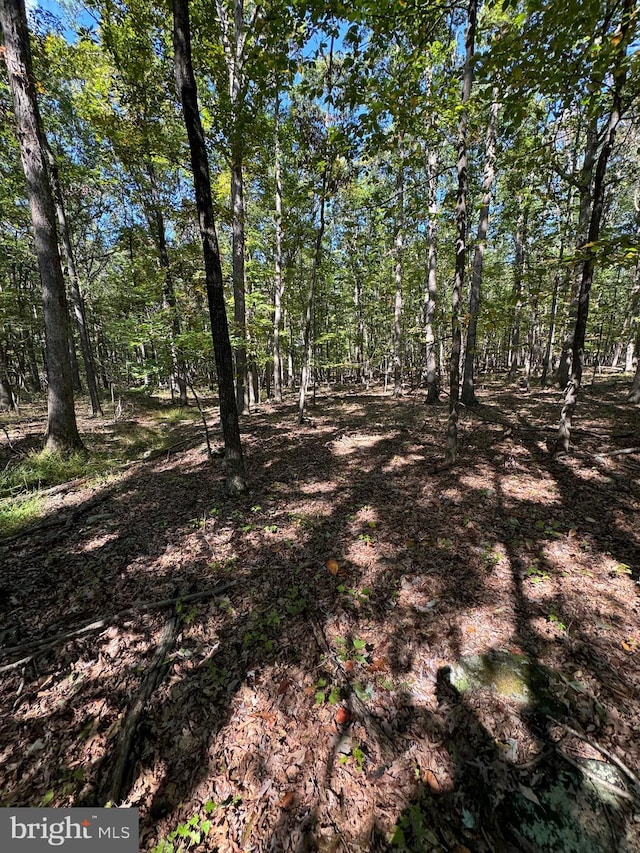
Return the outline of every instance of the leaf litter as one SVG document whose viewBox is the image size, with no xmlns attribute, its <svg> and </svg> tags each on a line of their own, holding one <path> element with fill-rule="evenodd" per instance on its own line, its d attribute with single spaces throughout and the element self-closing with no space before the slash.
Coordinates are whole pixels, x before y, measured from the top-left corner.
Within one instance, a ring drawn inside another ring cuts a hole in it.
<svg viewBox="0 0 640 853">
<path fill-rule="evenodd" d="M 141 809 L 141 850 L 148 851 L 197 814 L 207 825 L 197 848 L 204 851 L 571 850 L 571 836 L 553 836 L 546 824 L 528 838 L 518 823 L 548 809 L 561 775 L 575 787 L 576 822 L 601 850 L 640 850 L 640 793 L 629 778 L 640 765 L 639 550 L 640 459 L 616 452 L 640 426 L 639 409 L 619 403 L 620 386 L 604 387 L 583 403 L 590 420 L 576 434 L 575 454 L 553 460 L 545 447 L 558 407 L 553 392 L 534 392 L 525 399 L 498 384 L 485 387 L 482 407 L 463 416 L 459 465 L 442 471 L 440 451 L 446 408 L 426 409 L 416 397 L 393 400 L 378 393 L 343 390 L 319 395 L 312 423 L 294 428 L 295 406 L 264 406 L 241 422 L 251 493 L 233 502 L 224 496 L 221 460 L 207 461 L 196 424 L 182 426 L 183 445 L 111 479 L 47 497 L 50 523 L 0 545 L 2 671 L 0 732 L 1 802 L 6 806 L 104 804 L 127 722 L 152 665 L 162 667 L 135 726 L 118 803 Z M 500 652 L 553 670 L 558 719 L 533 702 L 524 705 L 491 686 L 468 692 L 453 690 L 445 675 L 461 659 Z M 604 781 L 612 798 L 594 817 L 586 791 L 597 768 L 613 757 L 626 769 Z M 164 660 L 153 662 L 172 612 L 178 624 Z M 102 627 L 48 643 L 100 620 Z M 177 601 L 171 608 L 145 609 L 145 603 Z"/>
</svg>

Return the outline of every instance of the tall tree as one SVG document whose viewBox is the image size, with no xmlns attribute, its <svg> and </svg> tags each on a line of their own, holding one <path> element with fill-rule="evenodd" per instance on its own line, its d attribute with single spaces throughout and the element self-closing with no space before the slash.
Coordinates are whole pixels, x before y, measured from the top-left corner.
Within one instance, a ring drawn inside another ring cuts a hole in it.
<svg viewBox="0 0 640 853">
<path fill-rule="evenodd" d="M 39 114 L 29 41 L 29 35 L 24 0 L 0 0 L 0 21 L 4 42 L 4 54 L 14 106 L 22 163 L 27 183 L 36 250 L 42 287 L 48 374 L 48 416 L 45 445 L 49 451 L 68 452 L 82 447 L 76 421 L 68 346 L 68 314 L 64 282 L 57 238 L 55 209 L 47 165 L 46 145 Z"/>
<path fill-rule="evenodd" d="M 466 243 L 467 231 L 467 198 L 468 176 L 467 151 L 468 105 L 471 94 L 474 74 L 473 61 L 478 10 L 478 0 L 469 0 L 465 47 L 460 115 L 457 134 L 457 170 L 458 182 L 456 210 L 455 274 L 452 295 L 452 336 L 449 391 L 450 396 L 448 425 L 445 448 L 447 463 L 452 464 L 456 461 L 460 390 L 460 363 L 462 342 L 461 338 L 460 307 L 465 276 L 467 249 Z"/>
<path fill-rule="evenodd" d="M 593 185 L 593 197 L 586 245 L 582 248 L 586 256 L 583 261 L 573 342 L 571 375 L 565 392 L 558 431 L 556 451 L 569 452 L 572 419 L 581 385 L 584 363 L 584 351 L 591 290 L 593 282 L 596 260 L 596 251 L 599 238 L 604 206 L 607 167 L 614 145 L 618 128 L 624 112 L 623 93 L 629 70 L 629 59 L 627 52 L 631 38 L 634 33 L 633 19 L 637 14 L 632 0 L 623 0 L 619 27 L 613 38 L 613 49 L 610 59 L 613 84 L 611 104 L 604 132 L 603 142 L 597 161 Z"/>
<path fill-rule="evenodd" d="M 499 107 L 497 89 L 494 89 L 486 140 L 485 166 L 482 187 L 482 195 L 470 288 L 469 309 L 469 321 L 465 354 L 462 393 L 461 398 L 463 403 L 468 406 L 476 404 L 474 376 L 474 366 L 477 354 L 477 329 L 480 306 L 483 265 L 489 221 L 489 211 L 495 174 L 495 155 L 498 111 Z"/>
<path fill-rule="evenodd" d="M 176 82 L 189 142 L 196 200 L 203 251 L 208 301 L 218 380 L 221 420 L 224 438 L 227 488 L 231 494 L 239 494 L 246 489 L 244 466 L 233 378 L 233 360 L 226 313 L 221 265 L 213 209 L 208 158 L 198 104 L 197 88 L 192 66 L 190 25 L 188 0 L 173 0 L 173 34 Z"/>
</svg>

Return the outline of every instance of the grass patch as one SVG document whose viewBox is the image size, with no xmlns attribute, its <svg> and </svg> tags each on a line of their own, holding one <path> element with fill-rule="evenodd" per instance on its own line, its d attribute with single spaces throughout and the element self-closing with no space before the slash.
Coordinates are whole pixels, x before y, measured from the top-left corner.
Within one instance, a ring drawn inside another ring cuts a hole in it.
<svg viewBox="0 0 640 853">
<path fill-rule="evenodd" d="M 0 498 L 11 496 L 57 485 L 87 474 L 91 463 L 85 453 L 73 453 L 68 456 L 44 451 L 30 453 L 17 463 L 7 467 L 0 475 Z"/>
<path fill-rule="evenodd" d="M 0 539 L 13 535 L 38 520 L 44 509 L 44 499 L 37 495 L 31 495 L 22 499 L 6 498 L 0 501 Z"/>
</svg>

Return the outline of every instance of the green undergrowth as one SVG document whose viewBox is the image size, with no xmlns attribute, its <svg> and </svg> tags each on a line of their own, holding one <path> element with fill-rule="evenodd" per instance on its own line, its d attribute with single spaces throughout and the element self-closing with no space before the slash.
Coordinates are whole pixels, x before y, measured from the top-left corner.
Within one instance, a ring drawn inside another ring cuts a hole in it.
<svg viewBox="0 0 640 853">
<path fill-rule="evenodd" d="M 88 450 L 67 455 L 35 450 L 24 455 L 11 457 L 0 471 L 0 538 L 10 536 L 37 521 L 46 509 L 42 491 L 81 478 L 93 486 L 117 473 L 122 466 L 134 461 L 147 459 L 172 446 L 184 438 L 184 427 L 191 429 L 200 421 L 200 414 L 195 407 L 180 407 L 160 404 L 139 397 L 134 399 L 129 395 L 124 406 L 123 417 L 115 422 L 106 418 L 100 423 L 96 423 L 90 435 L 82 436 Z"/>
<path fill-rule="evenodd" d="M 19 532 L 23 528 L 32 524 L 40 518 L 44 508 L 44 499 L 37 494 L 15 499 L 0 499 L 0 538 L 4 538 Z"/>
</svg>

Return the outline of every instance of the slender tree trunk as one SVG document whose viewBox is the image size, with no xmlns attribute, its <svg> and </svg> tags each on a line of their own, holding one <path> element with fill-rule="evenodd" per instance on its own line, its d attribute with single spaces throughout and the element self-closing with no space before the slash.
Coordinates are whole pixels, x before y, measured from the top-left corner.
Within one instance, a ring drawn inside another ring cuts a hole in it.
<svg viewBox="0 0 640 853">
<path fill-rule="evenodd" d="M 325 209 L 328 174 L 328 166 L 324 168 L 320 200 L 319 223 L 315 242 L 311 276 L 306 302 L 305 321 L 303 341 L 303 359 L 299 395 L 299 423 L 303 423 L 307 392 L 311 369 L 313 350 L 312 321 L 313 316 L 314 298 L 321 259 L 322 243 L 325 226 Z"/>
<path fill-rule="evenodd" d="M 437 218 L 438 212 L 437 189 L 437 152 L 434 146 L 429 152 L 427 162 L 429 202 L 428 248 L 427 281 L 424 310 L 424 319 L 426 350 L 425 354 L 426 362 L 427 404 L 432 405 L 438 402 L 439 394 L 439 387 L 434 327 L 434 323 L 437 300 Z"/>
<path fill-rule="evenodd" d="M 0 412 L 13 411 L 15 408 L 15 402 L 12 388 L 8 378 L 8 375 L 5 350 L 1 342 L 0 344 Z"/>
<path fill-rule="evenodd" d="M 568 452 L 570 448 L 570 440 L 572 420 L 581 386 L 584 362 L 584 348 L 589 309 L 590 294 L 595 268 L 595 248 L 599 237 L 604 205 L 606 171 L 609 158 L 613 149 L 617 130 L 622 114 L 622 91 L 627 75 L 627 66 L 624 59 L 628 43 L 633 5 L 633 0 L 624 0 L 621 23 L 621 33 L 618 45 L 618 55 L 613 76 L 613 101 L 603 145 L 598 156 L 593 187 L 593 201 L 587 238 L 586 257 L 583 263 L 573 341 L 571 376 L 567 385 L 560 417 L 560 421 L 556 446 L 556 452 Z"/>
<path fill-rule="evenodd" d="M 48 160 L 50 168 L 50 174 L 62 247 L 66 263 L 70 297 L 76 326 L 79 336 L 92 412 L 92 416 L 103 416 L 97 385 L 91 344 L 86 321 L 86 311 L 83 297 L 80 289 L 74 254 L 71 243 L 58 168 L 52 151 L 47 147 Z"/>
<path fill-rule="evenodd" d="M 558 262 L 558 268 L 554 276 L 554 287 L 552 299 L 551 312 L 547 341 L 540 382 L 542 388 L 546 387 L 548 375 L 551 370 L 552 364 L 555 333 L 558 301 L 561 276 L 561 268 L 564 246 L 563 237 L 561 239 Z"/>
<path fill-rule="evenodd" d="M 197 89 L 192 64 L 188 0 L 173 0 L 173 32 L 175 76 L 189 142 L 196 200 L 203 250 L 209 310 L 218 380 L 221 419 L 224 438 L 227 488 L 233 495 L 245 491 L 244 467 L 233 379 L 233 360 L 225 306 L 222 273 L 213 209 L 208 159 L 203 130 L 198 108 Z"/>
<path fill-rule="evenodd" d="M 476 405 L 474 378 L 474 367 L 477 345 L 477 325 L 480 306 L 483 265 L 489 219 L 489 211 L 495 174 L 495 155 L 498 111 L 499 109 L 497 89 L 494 89 L 486 140 L 485 167 L 482 188 L 482 196 L 470 289 L 469 317 L 461 401 L 468 406 Z"/>
<path fill-rule="evenodd" d="M 274 315 L 273 338 L 273 369 L 274 399 L 276 403 L 282 403 L 282 363 L 280 347 L 280 331 L 282 320 L 283 279 L 282 274 L 282 195 L 281 168 L 280 133 L 279 119 L 280 115 L 280 102 L 279 93 L 276 93 L 275 106 L 275 136 L 274 140 L 275 178 L 275 259 L 274 282 Z"/>
<path fill-rule="evenodd" d="M 458 186 L 456 208 L 456 234 L 455 273 L 452 297 L 452 343 L 450 365 L 450 394 L 448 428 L 445 446 L 446 460 L 448 464 L 454 464 L 457 454 L 460 383 L 460 361 L 462 344 L 460 320 L 460 305 L 464 283 L 467 248 L 466 244 L 467 230 L 467 195 L 468 177 L 467 154 L 468 104 L 471 93 L 474 74 L 473 62 L 478 6 L 478 0 L 469 0 L 467 29 L 465 39 L 465 59 L 462 85 L 461 108 L 457 137 L 457 166 Z"/>
<path fill-rule="evenodd" d="M 69 333 L 68 340 L 69 359 L 72 379 L 72 387 L 75 393 L 82 393 L 82 385 L 76 351 L 76 346 L 71 322 L 69 317 L 68 328 Z"/>
<path fill-rule="evenodd" d="M 516 230 L 514 251 L 514 276 L 512 289 L 513 313 L 510 342 L 509 376 L 513 379 L 516 375 L 521 362 L 520 343 L 522 312 L 522 288 L 524 275 L 525 255 L 525 248 L 527 240 L 528 220 L 528 207 L 524 206 L 519 215 Z"/>
<path fill-rule="evenodd" d="M 232 230 L 232 270 L 234 305 L 234 327 L 237 343 L 235 347 L 236 377 L 236 396 L 238 411 L 244 413 L 249 411 L 247 372 L 245 274 L 244 202 L 242 155 L 239 150 L 235 150 L 232 155 L 231 172 Z"/>
<path fill-rule="evenodd" d="M 36 249 L 42 286 L 48 375 L 48 418 L 45 442 L 46 448 L 51 451 L 68 452 L 82 446 L 76 423 L 68 348 L 68 317 L 65 289 L 58 245 L 54 207 L 46 160 L 45 138 L 41 127 L 32 68 L 24 0 L 0 0 L 0 25 L 4 38 L 4 54 L 15 111 L 22 163 L 27 182 Z"/>
<path fill-rule="evenodd" d="M 172 371 L 172 387 L 177 389 L 180 406 L 187 406 L 187 385 L 184 361 L 178 352 L 177 342 L 181 331 L 174 286 L 167 245 L 165 224 L 156 176 L 153 164 L 149 161 L 146 166 L 150 184 L 153 213 L 153 217 L 149 216 L 151 229 L 155 234 L 160 266 L 163 272 L 163 308 L 168 312 L 170 326 L 169 343 Z"/>
<path fill-rule="evenodd" d="M 303 342 L 303 358 L 299 397 L 299 423 L 303 424 L 306 398 L 311 369 L 313 349 L 312 323 L 315 291 L 320 267 L 322 248 L 322 244 L 325 227 L 325 210 L 330 168 L 328 147 L 325 143 L 325 158 L 322 179 L 319 210 L 319 223 L 315 243 L 311 277 L 307 296 Z M 332 88 L 333 56 L 334 39 L 332 35 L 328 65 L 328 91 L 331 96 Z"/>
<path fill-rule="evenodd" d="M 395 268 L 394 272 L 395 286 L 394 317 L 392 333 L 393 349 L 394 381 L 393 397 L 400 397 L 402 390 L 402 378 L 403 366 L 402 349 L 403 345 L 402 334 L 403 288 L 403 266 L 402 262 L 403 248 L 404 202 L 404 157 L 402 149 L 402 143 L 400 143 L 400 163 L 396 185 L 397 205 L 395 243 Z"/>
<path fill-rule="evenodd" d="M 578 188 L 579 200 L 578 222 L 575 245 L 577 254 L 581 251 L 587 240 L 592 204 L 592 186 L 593 172 L 598 151 L 597 117 L 592 120 L 588 128 L 582 167 L 580 171 Z M 573 292 L 569 315 L 569 332 L 564 340 L 558 366 L 557 381 L 561 390 L 565 390 L 569 381 L 572 366 L 573 338 L 582 283 L 583 263 L 577 263 L 574 269 L 573 280 Z"/>
</svg>

